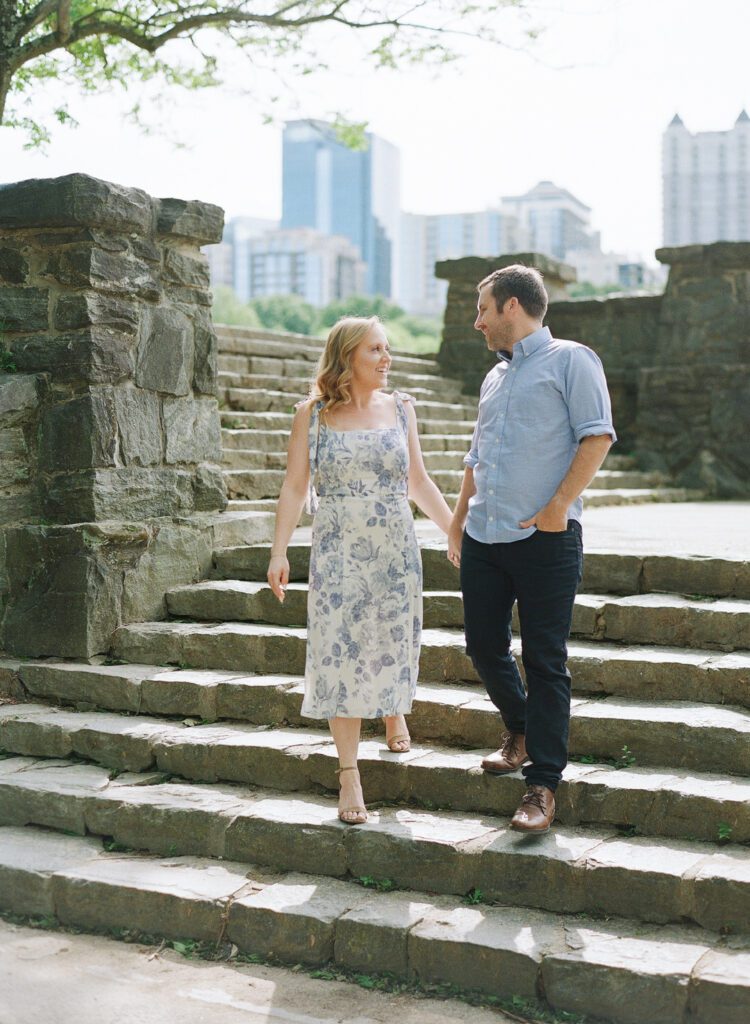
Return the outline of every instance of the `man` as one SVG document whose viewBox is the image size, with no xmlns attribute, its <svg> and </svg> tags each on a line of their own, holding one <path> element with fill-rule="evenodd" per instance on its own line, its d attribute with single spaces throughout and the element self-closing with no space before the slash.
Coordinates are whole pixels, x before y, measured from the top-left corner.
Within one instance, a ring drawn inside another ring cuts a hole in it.
<svg viewBox="0 0 750 1024">
<path fill-rule="evenodd" d="M 549 300 L 538 270 L 515 264 L 492 273 L 479 284 L 475 328 L 484 334 L 488 348 L 497 354 L 499 364 L 489 372 L 481 387 L 478 417 L 449 536 L 448 558 L 461 569 L 467 651 L 506 727 L 499 750 L 482 761 L 485 772 L 504 775 L 522 768 L 528 789 L 510 824 L 513 829 L 529 833 L 548 832 L 555 813 L 554 794 L 566 764 L 570 713 L 570 675 L 565 664 L 574 600 L 582 573 L 581 494 L 594 477 L 616 437 L 612 423 L 611 406 L 601 362 L 593 351 L 577 342 L 556 340 L 543 324 Z M 511 609 L 517 600 L 527 691 L 511 651 Z"/>
</svg>

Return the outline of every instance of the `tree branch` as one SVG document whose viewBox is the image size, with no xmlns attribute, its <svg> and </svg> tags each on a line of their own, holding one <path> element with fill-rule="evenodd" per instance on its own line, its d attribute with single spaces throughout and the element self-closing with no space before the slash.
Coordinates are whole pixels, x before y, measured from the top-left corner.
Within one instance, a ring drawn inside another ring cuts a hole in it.
<svg viewBox="0 0 750 1024">
<path fill-rule="evenodd" d="M 71 0 L 58 0 L 57 9 L 57 31 L 56 35 L 58 40 L 61 45 L 66 45 L 71 35 Z"/>
<path fill-rule="evenodd" d="M 18 19 L 18 28 L 15 35 L 14 42 L 16 45 L 20 44 L 22 39 L 26 35 L 47 18 L 55 11 L 58 5 L 58 0 L 40 0 L 26 15 Z"/>
</svg>

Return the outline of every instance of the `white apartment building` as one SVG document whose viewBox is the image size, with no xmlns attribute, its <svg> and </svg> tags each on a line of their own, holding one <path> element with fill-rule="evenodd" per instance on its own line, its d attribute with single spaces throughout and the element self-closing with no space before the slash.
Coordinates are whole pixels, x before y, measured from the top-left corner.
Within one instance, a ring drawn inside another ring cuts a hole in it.
<svg viewBox="0 0 750 1024">
<path fill-rule="evenodd" d="M 593 234 L 590 226 L 591 210 L 567 190 L 545 180 L 540 182 L 523 195 L 502 197 L 501 209 L 515 216 L 521 230 L 527 235 L 529 250 L 564 260 L 568 251 L 599 247 L 598 235 Z"/>
<path fill-rule="evenodd" d="M 336 299 L 364 292 L 366 268 L 360 256 L 358 247 L 342 236 L 326 235 L 310 227 L 270 231 L 248 242 L 248 261 L 249 299 L 265 296 L 289 294 L 298 295 L 313 305 L 321 307 Z"/>
<path fill-rule="evenodd" d="M 665 246 L 709 243 L 721 240 L 736 241 L 750 241 L 750 116 L 743 110 L 730 130 L 690 133 L 677 113 L 664 133 L 662 151 L 663 203 L 663 242 Z"/>
<path fill-rule="evenodd" d="M 516 217 L 496 209 L 489 209 L 484 211 L 452 214 L 424 215 L 405 213 L 401 216 L 399 275 L 396 301 L 408 312 L 416 315 L 433 316 L 440 315 L 444 309 L 448 282 L 435 278 L 434 269 L 436 261 L 459 258 L 469 255 L 496 256 L 506 253 L 527 250 L 526 235 L 520 230 Z"/>
</svg>

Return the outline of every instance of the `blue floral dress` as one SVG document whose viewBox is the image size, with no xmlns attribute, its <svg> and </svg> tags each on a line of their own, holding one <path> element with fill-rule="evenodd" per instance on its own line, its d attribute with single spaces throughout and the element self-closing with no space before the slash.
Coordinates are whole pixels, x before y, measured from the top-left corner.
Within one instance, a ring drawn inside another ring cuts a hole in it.
<svg viewBox="0 0 750 1024">
<path fill-rule="evenodd" d="M 395 393 L 397 425 L 391 428 L 338 431 L 328 428 L 320 418 L 320 402 L 313 407 L 309 433 L 311 485 L 317 485 L 317 506 L 314 519 L 309 579 L 305 687 L 302 715 L 312 718 L 371 718 L 409 713 L 415 693 L 422 627 L 422 566 L 407 491 L 409 461 L 405 397 Z"/>
</svg>

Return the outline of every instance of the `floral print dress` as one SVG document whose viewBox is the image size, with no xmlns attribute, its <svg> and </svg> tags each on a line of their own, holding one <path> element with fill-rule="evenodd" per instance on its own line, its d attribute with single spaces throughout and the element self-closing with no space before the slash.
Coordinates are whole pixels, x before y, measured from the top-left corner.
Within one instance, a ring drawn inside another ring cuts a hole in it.
<svg viewBox="0 0 750 1024">
<path fill-rule="evenodd" d="M 371 718 L 409 713 L 415 692 L 422 627 L 422 568 L 411 509 L 406 496 L 409 463 L 407 414 L 403 402 L 411 397 L 394 393 L 398 424 L 391 428 L 339 431 L 328 428 L 320 417 L 320 402 L 313 407 L 309 432 L 311 485 L 317 485 L 317 506 L 314 520 L 309 579 L 305 687 L 302 715 L 312 718 Z"/>
</svg>

